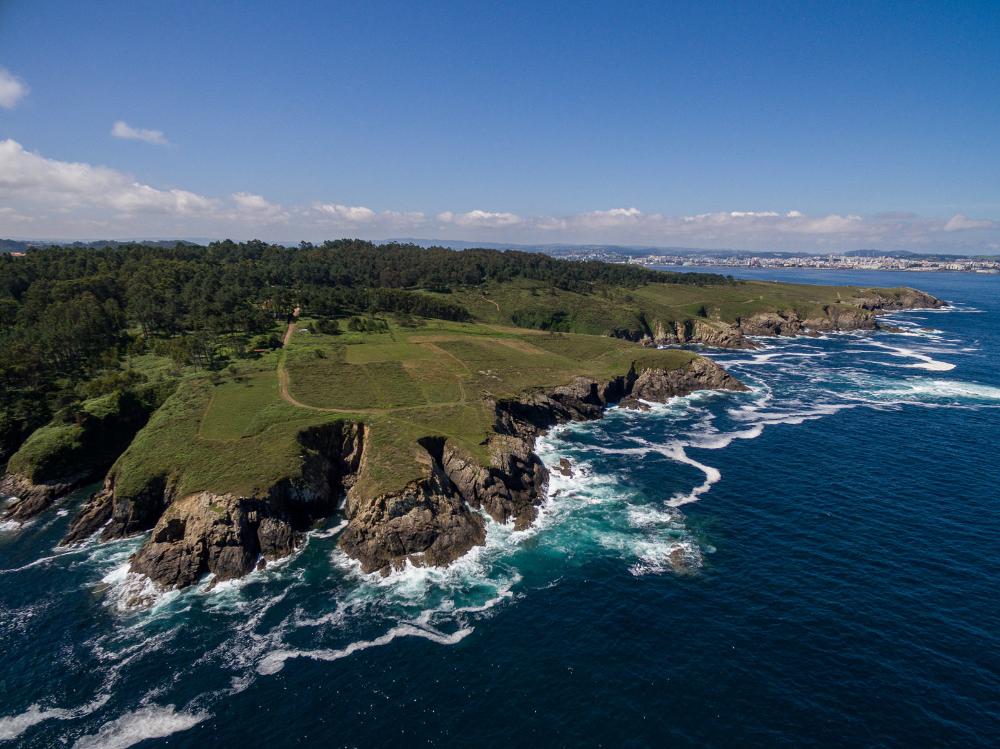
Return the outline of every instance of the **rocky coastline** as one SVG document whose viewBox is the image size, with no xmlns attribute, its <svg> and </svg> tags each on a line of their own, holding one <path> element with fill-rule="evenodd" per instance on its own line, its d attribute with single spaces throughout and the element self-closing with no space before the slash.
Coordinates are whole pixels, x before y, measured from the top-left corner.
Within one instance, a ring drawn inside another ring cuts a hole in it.
<svg viewBox="0 0 1000 749">
<path fill-rule="evenodd" d="M 851 304 L 831 304 L 805 316 L 793 309 L 763 312 L 736 318 L 732 323 L 715 319 L 697 318 L 680 321 L 655 321 L 648 326 L 648 332 L 639 340 L 643 345 L 652 346 L 679 345 L 701 345 L 713 347 L 747 349 L 758 348 L 751 338 L 774 336 L 789 337 L 856 330 L 876 330 L 880 328 L 878 317 L 893 311 L 924 308 L 937 309 L 944 307 L 946 303 L 917 289 L 904 288 L 891 296 L 877 291 L 854 299 Z"/>
<path fill-rule="evenodd" d="M 495 417 L 494 432 L 489 442 L 489 465 L 483 465 L 444 437 L 425 437 L 419 445 L 426 473 L 398 490 L 374 496 L 355 490 L 358 477 L 364 474 L 370 442 L 365 424 L 339 421 L 307 430 L 298 437 L 303 451 L 301 475 L 272 487 L 265 495 L 250 497 L 202 492 L 179 497 L 165 479 L 127 494 L 116 489 L 117 474 L 113 467 L 102 489 L 83 505 L 62 543 L 75 544 L 97 533 L 105 542 L 151 530 L 151 535 L 131 560 L 131 572 L 142 573 L 163 589 L 187 587 L 210 572 L 216 581 L 240 577 L 294 551 L 313 522 L 342 511 L 347 523 L 338 543 L 345 553 L 358 561 L 363 571 L 387 574 L 408 564 L 444 566 L 486 541 L 485 513 L 498 522 L 512 522 L 517 529 L 531 525 L 544 496 L 549 473 L 534 451 L 535 438 L 559 423 L 600 418 L 608 406 L 627 398 L 642 401 L 659 401 L 705 389 L 740 391 L 747 388 L 708 358 L 696 357 L 680 368 L 631 370 L 605 383 L 582 377 L 565 386 L 491 403 Z"/>
<path fill-rule="evenodd" d="M 676 369 L 633 368 L 605 382 L 581 376 L 564 386 L 529 392 L 520 397 L 488 401 L 494 424 L 485 446 L 488 460 L 472 457 L 462 446 L 443 436 L 427 435 L 414 445 L 423 475 L 390 492 L 374 494 L 361 488 L 373 447 L 369 427 L 361 422 L 335 421 L 306 429 L 298 435 L 301 463 L 292 476 L 252 496 L 201 491 L 182 495 L 169 475 L 151 475 L 137 483 L 119 474 L 119 462 L 110 468 L 102 487 L 79 510 L 61 544 L 77 544 L 97 534 L 103 542 L 151 531 L 149 538 L 131 559 L 131 571 L 146 576 L 162 589 L 187 587 L 210 573 L 216 581 L 237 578 L 295 551 L 314 522 L 341 512 L 346 523 L 338 544 L 365 572 L 386 574 L 407 566 L 444 566 L 486 542 L 486 516 L 519 529 L 530 527 L 544 498 L 549 474 L 534 450 L 537 437 L 560 423 L 599 419 L 610 404 L 647 411 L 648 405 L 699 390 L 739 391 L 748 389 L 709 358 L 697 356 Z M 794 310 L 762 312 L 727 323 L 702 317 L 678 323 L 653 322 L 641 342 L 647 345 L 697 344 L 733 348 L 755 348 L 752 337 L 814 335 L 827 331 L 878 329 L 877 317 L 893 310 L 944 307 L 942 301 L 916 290 L 902 289 L 887 295 L 873 292 L 844 305 L 831 305 L 805 318 Z M 9 473 L 0 484 L 0 492 L 19 498 L 5 507 L 5 518 L 27 519 L 79 484 L 82 478 L 37 485 L 24 477 Z"/>
<path fill-rule="evenodd" d="M 9 521 L 24 522 L 31 519 L 47 508 L 53 503 L 93 477 L 91 474 L 83 474 L 71 477 L 65 477 L 59 481 L 34 483 L 29 478 L 18 473 L 9 473 L 0 478 L 0 495 L 5 495 L 12 498 L 0 514 L 0 521 Z"/>
</svg>

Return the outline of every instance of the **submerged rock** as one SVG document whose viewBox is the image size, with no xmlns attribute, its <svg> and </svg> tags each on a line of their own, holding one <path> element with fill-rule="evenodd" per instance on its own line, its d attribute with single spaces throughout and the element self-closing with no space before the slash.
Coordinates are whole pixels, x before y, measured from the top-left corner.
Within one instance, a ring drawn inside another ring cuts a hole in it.
<svg viewBox="0 0 1000 749">
<path fill-rule="evenodd" d="M 651 406 L 647 403 L 631 396 L 623 399 L 619 402 L 619 407 L 626 409 L 647 412 L 651 410 Z"/>
</svg>

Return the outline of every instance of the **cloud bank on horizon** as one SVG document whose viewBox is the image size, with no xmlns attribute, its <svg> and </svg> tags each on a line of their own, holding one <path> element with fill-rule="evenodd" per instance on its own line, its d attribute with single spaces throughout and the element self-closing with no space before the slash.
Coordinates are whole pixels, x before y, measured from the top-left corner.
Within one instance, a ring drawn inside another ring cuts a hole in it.
<svg viewBox="0 0 1000 749">
<path fill-rule="evenodd" d="M 286 206 L 245 190 L 216 198 L 180 188 L 150 186 L 118 170 L 96 165 L 52 159 L 27 149 L 11 138 L 0 142 L 0 236 L 68 239 L 195 236 L 268 239 L 273 241 L 316 240 L 346 236 L 378 239 L 401 235 L 488 242 L 677 245 L 717 248 L 834 251 L 869 247 L 934 251 L 1000 251 L 1000 221 L 955 214 L 945 218 L 930 218 L 907 213 L 808 215 L 796 210 L 728 210 L 680 216 L 625 206 L 558 216 L 518 214 L 500 210 L 447 210 L 430 213 L 384 209 L 322 201 Z M 157 135 L 138 139 L 160 144 L 163 133 L 138 130 Z"/>
</svg>

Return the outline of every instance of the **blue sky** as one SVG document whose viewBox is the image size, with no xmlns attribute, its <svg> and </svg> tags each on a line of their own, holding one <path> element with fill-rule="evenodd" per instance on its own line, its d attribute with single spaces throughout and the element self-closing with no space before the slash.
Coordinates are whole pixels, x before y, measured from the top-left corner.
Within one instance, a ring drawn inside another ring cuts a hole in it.
<svg viewBox="0 0 1000 749">
<path fill-rule="evenodd" d="M 405 236 L 520 242 L 616 242 L 661 245 L 829 250 L 869 247 L 1000 252 L 1000 3 L 694 3 L 195 2 L 0 0 L 0 236 L 38 237 L 233 236 L 281 240 Z"/>
</svg>

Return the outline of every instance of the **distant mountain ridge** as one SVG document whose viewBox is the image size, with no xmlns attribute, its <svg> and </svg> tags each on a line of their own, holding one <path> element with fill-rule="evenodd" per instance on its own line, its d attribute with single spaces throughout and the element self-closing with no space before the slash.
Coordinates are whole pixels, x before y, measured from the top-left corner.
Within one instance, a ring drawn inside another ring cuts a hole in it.
<svg viewBox="0 0 1000 749">
<path fill-rule="evenodd" d="M 998 255 L 919 252 L 900 250 L 861 249 L 847 251 L 822 253 L 799 251 L 716 249 L 676 246 L 553 243 L 545 244 L 522 244 L 507 242 L 480 242 L 457 240 L 399 237 L 380 240 L 371 240 L 374 244 L 393 243 L 411 244 L 422 247 L 442 247 L 455 250 L 476 249 L 509 250 L 544 253 L 556 257 L 590 255 L 607 257 L 644 257 L 652 255 L 695 255 L 703 257 L 734 258 L 744 257 L 773 258 L 817 257 L 828 255 L 842 255 L 848 257 L 870 258 L 885 257 L 901 259 L 918 257 L 946 261 L 951 259 L 994 258 Z M 173 247 L 179 245 L 203 246 L 218 240 L 206 238 L 188 238 L 184 239 L 146 239 L 73 241 L 0 239 L 0 253 L 23 252 L 32 248 L 54 246 L 79 247 L 99 247 L 139 244 L 158 247 Z M 291 247 L 300 245 L 299 241 L 282 241 L 273 243 Z"/>
</svg>

